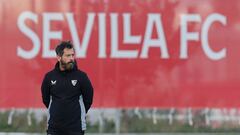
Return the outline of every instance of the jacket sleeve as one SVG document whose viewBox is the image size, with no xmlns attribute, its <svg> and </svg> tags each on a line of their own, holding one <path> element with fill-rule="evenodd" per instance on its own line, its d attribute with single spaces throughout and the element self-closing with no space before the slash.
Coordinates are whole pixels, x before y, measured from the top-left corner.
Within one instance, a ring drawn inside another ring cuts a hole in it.
<svg viewBox="0 0 240 135">
<path fill-rule="evenodd" d="M 50 89 L 49 82 L 46 74 L 44 78 L 45 79 L 43 79 L 41 87 L 42 99 L 43 102 L 46 107 L 47 108 L 48 108 L 50 100 Z"/>
<path fill-rule="evenodd" d="M 93 101 L 93 87 L 90 80 L 89 79 L 87 75 L 87 74 L 84 73 L 84 75 L 82 87 L 82 92 L 83 100 L 86 112 L 87 113 L 91 106 Z"/>
</svg>

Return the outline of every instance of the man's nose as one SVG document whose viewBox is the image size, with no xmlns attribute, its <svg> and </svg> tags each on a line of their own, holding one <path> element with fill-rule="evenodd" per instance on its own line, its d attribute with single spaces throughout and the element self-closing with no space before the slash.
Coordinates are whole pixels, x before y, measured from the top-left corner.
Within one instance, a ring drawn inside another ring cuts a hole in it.
<svg viewBox="0 0 240 135">
<path fill-rule="evenodd" d="M 70 56 L 70 60 L 73 61 L 74 60 L 74 56 Z"/>
</svg>

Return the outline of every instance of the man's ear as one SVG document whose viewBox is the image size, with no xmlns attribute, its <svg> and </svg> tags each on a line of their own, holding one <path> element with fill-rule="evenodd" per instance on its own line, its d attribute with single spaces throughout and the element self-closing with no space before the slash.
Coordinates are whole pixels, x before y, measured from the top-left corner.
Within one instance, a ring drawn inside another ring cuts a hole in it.
<svg viewBox="0 0 240 135">
<path fill-rule="evenodd" d="M 57 59 L 60 63 L 61 57 L 57 55 Z"/>
</svg>

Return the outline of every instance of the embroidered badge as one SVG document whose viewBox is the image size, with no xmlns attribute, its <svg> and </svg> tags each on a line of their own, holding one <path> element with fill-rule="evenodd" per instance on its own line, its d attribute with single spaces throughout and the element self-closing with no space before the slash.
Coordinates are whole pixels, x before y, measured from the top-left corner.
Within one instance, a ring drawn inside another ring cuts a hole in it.
<svg viewBox="0 0 240 135">
<path fill-rule="evenodd" d="M 57 80 L 51 80 L 51 85 L 56 85 Z"/>
<path fill-rule="evenodd" d="M 73 86 L 76 86 L 77 82 L 77 80 L 71 80 Z"/>
</svg>

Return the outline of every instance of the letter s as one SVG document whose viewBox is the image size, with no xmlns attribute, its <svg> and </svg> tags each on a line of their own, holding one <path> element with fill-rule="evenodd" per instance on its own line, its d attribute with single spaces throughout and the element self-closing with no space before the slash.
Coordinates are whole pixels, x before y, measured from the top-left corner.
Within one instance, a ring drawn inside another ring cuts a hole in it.
<svg viewBox="0 0 240 135">
<path fill-rule="evenodd" d="M 23 49 L 19 46 L 17 46 L 17 55 L 25 59 L 31 59 L 35 57 L 39 52 L 40 48 L 40 41 L 37 34 L 26 25 L 25 20 L 28 19 L 29 19 L 35 22 L 36 24 L 38 20 L 37 15 L 29 11 L 24 11 L 26 12 L 21 13 L 18 19 L 17 23 L 18 27 L 22 33 L 26 35 L 27 37 L 31 39 L 33 43 L 33 47 L 32 50 L 27 51 Z"/>
</svg>

